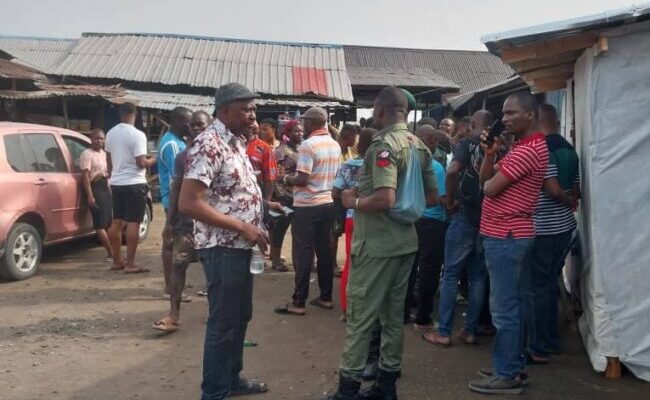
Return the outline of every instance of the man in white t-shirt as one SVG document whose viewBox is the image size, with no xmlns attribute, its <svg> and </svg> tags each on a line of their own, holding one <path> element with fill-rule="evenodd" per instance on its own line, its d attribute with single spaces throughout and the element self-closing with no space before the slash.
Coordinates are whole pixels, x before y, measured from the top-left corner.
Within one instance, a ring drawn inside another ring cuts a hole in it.
<svg viewBox="0 0 650 400">
<path fill-rule="evenodd" d="M 109 233 L 113 254 L 113 270 L 122 270 L 126 273 L 133 273 L 148 272 L 148 270 L 135 264 L 135 255 L 138 243 L 138 233 L 146 208 L 146 198 L 148 189 L 145 170 L 155 164 L 155 158 L 147 156 L 147 139 L 143 132 L 134 127 L 138 108 L 133 103 L 125 103 L 120 106 L 121 123 L 112 128 L 107 134 L 105 148 L 107 155 L 111 189 L 113 196 L 113 220 Z M 126 224 L 126 239 L 127 247 L 126 262 L 122 261 L 121 250 L 123 224 Z"/>
</svg>

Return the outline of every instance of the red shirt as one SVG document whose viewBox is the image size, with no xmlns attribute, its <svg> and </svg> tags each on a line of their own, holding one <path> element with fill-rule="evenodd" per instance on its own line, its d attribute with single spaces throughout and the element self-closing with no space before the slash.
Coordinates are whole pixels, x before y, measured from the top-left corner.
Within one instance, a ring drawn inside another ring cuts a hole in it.
<svg viewBox="0 0 650 400">
<path fill-rule="evenodd" d="M 266 182 L 275 181 L 277 178 L 277 164 L 271 146 L 267 143 L 258 138 L 256 138 L 247 143 L 247 154 L 255 171 L 261 173 L 259 177 L 260 182 Z"/>
<path fill-rule="evenodd" d="M 538 132 L 512 145 L 512 149 L 497 165 L 498 170 L 512 182 L 505 190 L 495 197 L 485 197 L 483 201 L 480 231 L 483 235 L 498 238 L 506 238 L 510 233 L 515 238 L 533 238 L 535 234 L 533 217 L 548 165 L 549 155 L 544 133 Z"/>
</svg>

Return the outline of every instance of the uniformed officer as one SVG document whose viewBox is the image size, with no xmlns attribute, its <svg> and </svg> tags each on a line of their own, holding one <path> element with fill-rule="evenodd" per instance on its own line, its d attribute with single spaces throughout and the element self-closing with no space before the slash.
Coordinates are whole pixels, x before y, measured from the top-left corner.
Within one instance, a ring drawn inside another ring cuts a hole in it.
<svg viewBox="0 0 650 400">
<path fill-rule="evenodd" d="M 395 385 L 400 369 L 403 347 L 403 321 L 404 303 L 410 272 L 418 246 L 417 236 L 414 224 L 407 224 L 391 219 L 388 212 L 395 204 L 397 190 L 403 182 L 411 149 L 410 145 L 414 144 L 420 156 L 424 186 L 428 206 L 438 203 L 437 188 L 429 151 L 423 143 L 408 131 L 405 122 L 408 107 L 407 98 L 399 88 L 389 87 L 382 90 L 375 101 L 373 117 L 375 127 L 381 130 L 375 137 L 367 151 L 358 184 L 358 197 L 355 189 L 342 192 L 343 207 L 355 209 L 354 220 L 355 227 L 352 246 L 352 262 L 348 285 L 347 330 L 345 345 L 340 370 L 339 385 L 336 393 L 328 397 L 329 400 L 349 400 L 359 398 L 397 400 Z M 366 361 L 371 333 L 379 318 L 382 327 L 381 338 L 381 358 L 376 383 L 368 390 L 359 394 L 361 377 Z"/>
</svg>

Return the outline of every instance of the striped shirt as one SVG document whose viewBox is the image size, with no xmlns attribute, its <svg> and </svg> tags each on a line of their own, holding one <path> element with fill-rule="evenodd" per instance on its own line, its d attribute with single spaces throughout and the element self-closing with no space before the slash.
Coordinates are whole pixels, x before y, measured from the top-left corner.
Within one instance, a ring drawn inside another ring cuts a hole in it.
<svg viewBox="0 0 650 400">
<path fill-rule="evenodd" d="M 541 191 L 534 216 L 534 220 L 536 235 L 555 235 L 571 231 L 576 228 L 576 222 L 572 209 L 564 204 L 555 200 L 543 191 Z M 558 178 L 559 173 L 559 169 L 551 153 L 551 158 L 545 179 Z M 580 179 L 579 170 L 576 165 L 573 178 L 573 184 L 580 184 Z M 565 189 L 565 193 L 570 193 L 571 189 Z"/>
<path fill-rule="evenodd" d="M 511 150 L 497 165 L 498 170 L 512 182 L 509 186 L 495 197 L 485 197 L 483 202 L 480 232 L 486 236 L 498 238 L 506 238 L 510 233 L 515 239 L 526 238 L 533 238 L 535 234 L 533 215 L 548 166 L 549 154 L 544 134 L 539 132 L 514 144 Z"/>
<path fill-rule="evenodd" d="M 294 206 L 301 207 L 317 206 L 334 202 L 331 193 L 336 175 L 340 166 L 341 152 L 339 144 L 333 140 L 326 129 L 321 129 L 311 133 L 310 137 L 301 144 L 298 150 L 299 151 L 298 162 L 296 170 L 310 175 L 306 186 L 294 186 Z"/>
</svg>

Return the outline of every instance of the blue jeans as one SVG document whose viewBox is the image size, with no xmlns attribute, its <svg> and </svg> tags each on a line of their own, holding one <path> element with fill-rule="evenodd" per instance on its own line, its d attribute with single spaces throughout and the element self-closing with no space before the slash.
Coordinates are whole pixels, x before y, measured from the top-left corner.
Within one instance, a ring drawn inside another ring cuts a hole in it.
<svg viewBox="0 0 650 400">
<path fill-rule="evenodd" d="M 564 260 L 571 242 L 571 231 L 554 235 L 537 236 L 534 240 L 527 263 L 530 267 L 530 281 L 531 285 L 530 296 L 530 313 L 528 329 L 528 349 L 534 355 L 546 357 L 551 353 L 559 351 L 560 343 L 558 328 L 558 277 L 564 264 Z"/>
<path fill-rule="evenodd" d="M 474 334 L 477 328 L 483 304 L 486 286 L 485 282 L 487 273 L 481 240 L 478 229 L 472 225 L 461 211 L 453 216 L 447 231 L 445 241 L 445 257 L 440 289 L 439 322 L 439 335 L 450 337 L 452 332 L 457 291 L 462 268 L 466 263 L 468 268 L 469 284 L 468 309 L 464 329 L 466 333 Z"/>
<path fill-rule="evenodd" d="M 243 345 L 248 323 L 252 316 L 253 277 L 250 271 L 251 250 L 217 247 L 199 250 L 199 255 L 206 276 L 209 307 L 209 315 L 206 327 L 203 362 L 202 400 L 218 400 L 225 399 L 232 388 L 239 385 L 239 374 L 243 367 Z"/>
<path fill-rule="evenodd" d="M 483 236 L 486 263 L 490 281 L 490 307 L 493 323 L 497 331 L 494 342 L 492 358 L 493 365 L 496 376 L 503 379 L 511 379 L 516 378 L 524 365 L 523 354 L 523 337 L 521 333 L 522 300 L 520 292 L 520 277 L 525 258 L 532 243 L 532 239 L 515 239 L 510 235 L 505 239 Z"/>
</svg>

